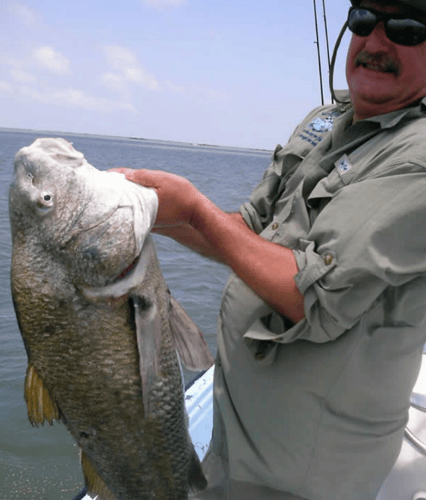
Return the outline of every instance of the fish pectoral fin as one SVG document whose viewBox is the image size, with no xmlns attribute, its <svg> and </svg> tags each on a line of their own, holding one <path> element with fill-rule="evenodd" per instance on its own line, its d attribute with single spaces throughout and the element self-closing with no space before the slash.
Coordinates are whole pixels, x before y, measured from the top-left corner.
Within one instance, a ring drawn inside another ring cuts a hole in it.
<svg viewBox="0 0 426 500">
<path fill-rule="evenodd" d="M 195 449 L 193 449 L 193 453 L 191 459 L 188 477 L 188 482 L 191 492 L 196 493 L 203 490 L 207 487 L 207 480 L 202 469 L 201 463 Z M 191 444 L 192 447 L 192 441 Z"/>
<path fill-rule="evenodd" d="M 170 308 L 169 315 L 171 328 L 175 343 L 176 349 L 184 366 L 188 369 L 193 371 L 206 370 L 214 364 L 214 360 L 205 341 L 203 334 L 184 309 L 171 295 L 170 297 Z"/>
<path fill-rule="evenodd" d="M 33 365 L 30 362 L 27 367 L 25 382 L 24 396 L 27 407 L 29 421 L 33 426 L 44 425 L 45 419 L 52 425 L 54 420 L 60 420 L 60 411 L 58 406 L 52 397 L 49 390 L 44 384 L 42 379 L 38 374 Z"/>
<path fill-rule="evenodd" d="M 139 354 L 140 372 L 142 384 L 142 396 L 145 414 L 148 415 L 151 411 L 151 403 L 152 387 L 158 375 L 159 367 L 159 356 L 162 334 L 162 329 L 161 320 L 157 305 L 139 296 L 132 296 L 131 299 L 133 301 L 135 318 L 136 334 Z"/>
<path fill-rule="evenodd" d="M 118 500 L 116 496 L 110 491 L 103 480 L 99 475 L 93 466 L 86 454 L 80 448 L 80 460 L 86 489 L 89 494 L 94 497 L 98 500 Z"/>
</svg>

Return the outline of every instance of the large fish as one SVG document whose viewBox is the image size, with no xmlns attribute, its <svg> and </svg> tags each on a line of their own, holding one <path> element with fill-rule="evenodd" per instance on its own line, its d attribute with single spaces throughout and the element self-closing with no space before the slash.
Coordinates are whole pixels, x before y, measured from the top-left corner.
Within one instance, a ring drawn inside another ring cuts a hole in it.
<svg viewBox="0 0 426 500">
<path fill-rule="evenodd" d="M 187 498 L 189 489 L 203 489 L 206 483 L 198 458 L 189 437 L 179 357 L 189 369 L 205 369 L 214 363 L 201 333 L 182 308 L 171 296 L 160 270 L 153 242 L 149 232 L 155 219 L 158 202 L 155 192 L 126 180 L 122 174 L 97 171 L 65 139 L 38 139 L 16 155 L 14 180 L 11 185 L 9 207 L 13 245 L 11 281 L 15 310 L 28 357 L 25 385 L 25 396 L 29 419 L 33 425 L 61 420 L 81 447 L 81 462 L 88 491 L 104 500 L 182 500 Z"/>
</svg>

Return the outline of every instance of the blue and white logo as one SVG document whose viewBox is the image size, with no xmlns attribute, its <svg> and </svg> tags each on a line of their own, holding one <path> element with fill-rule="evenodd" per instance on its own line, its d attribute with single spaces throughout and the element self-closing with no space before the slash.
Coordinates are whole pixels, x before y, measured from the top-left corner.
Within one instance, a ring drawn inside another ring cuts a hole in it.
<svg viewBox="0 0 426 500">
<path fill-rule="evenodd" d="M 316 132 L 320 132 L 321 133 L 330 131 L 333 127 L 333 120 L 331 116 L 330 116 L 323 119 L 319 117 L 315 118 L 309 125 L 308 123 L 308 129 L 310 129 Z"/>
<path fill-rule="evenodd" d="M 335 165 L 340 173 L 341 174 L 343 174 L 350 170 L 352 167 L 352 166 L 346 154 L 341 159 L 337 161 Z"/>
</svg>

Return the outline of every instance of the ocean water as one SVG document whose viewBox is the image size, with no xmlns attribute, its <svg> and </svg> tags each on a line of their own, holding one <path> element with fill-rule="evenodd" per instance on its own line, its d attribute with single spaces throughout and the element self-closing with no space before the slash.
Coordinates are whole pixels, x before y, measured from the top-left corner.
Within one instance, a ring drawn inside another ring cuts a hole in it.
<svg viewBox="0 0 426 500">
<path fill-rule="evenodd" d="M 14 156 L 19 149 L 30 144 L 38 137 L 63 137 L 72 143 L 76 149 L 82 152 L 90 163 L 101 170 L 122 166 L 166 170 L 186 177 L 223 210 L 235 211 L 243 201 L 247 200 L 253 187 L 261 180 L 263 172 L 270 162 L 271 152 L 123 138 L 0 129 L 0 379 L 0 500 L 71 500 L 84 485 L 78 458 L 78 449 L 63 425 L 56 423 L 52 426 L 33 428 L 29 422 L 23 397 L 23 388 L 27 359 L 17 324 L 11 299 L 9 275 L 10 271 L 11 243 L 8 213 L 8 188 L 12 178 Z M 194 320 L 205 333 L 212 353 L 216 353 L 215 336 L 216 321 L 222 290 L 229 272 L 226 267 L 198 256 L 169 239 L 154 235 L 163 273 L 174 297 L 181 302 Z"/>
</svg>

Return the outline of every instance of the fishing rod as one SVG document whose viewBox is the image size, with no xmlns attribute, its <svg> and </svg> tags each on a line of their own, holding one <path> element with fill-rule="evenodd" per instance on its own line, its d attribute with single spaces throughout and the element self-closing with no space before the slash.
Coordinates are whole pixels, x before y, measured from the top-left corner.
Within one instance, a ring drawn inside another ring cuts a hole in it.
<svg viewBox="0 0 426 500">
<path fill-rule="evenodd" d="M 322 0 L 323 8 L 324 27 L 325 35 L 326 47 L 327 53 L 328 65 L 329 71 L 331 66 L 330 51 L 328 33 L 327 19 L 326 12 L 326 7 L 325 0 Z"/>
<path fill-rule="evenodd" d="M 317 13 L 316 0 L 313 0 L 314 8 L 315 27 L 316 33 L 316 42 L 314 42 L 317 46 L 317 52 L 319 73 L 320 87 L 322 104 L 324 104 L 324 97 L 323 84 L 322 73 L 321 56 L 318 24 Z M 328 69 L 330 75 L 331 69 L 331 64 L 330 51 L 327 20 L 325 0 L 322 0 L 324 27 L 325 40 L 327 53 Z M 331 98 L 331 102 L 334 103 L 334 97 L 332 94 Z"/>
<path fill-rule="evenodd" d="M 323 89 L 322 72 L 321 59 L 320 48 L 319 37 L 318 24 L 317 15 L 316 0 L 313 0 L 314 10 L 315 25 L 316 35 L 316 40 L 317 50 L 318 65 L 319 73 L 320 86 L 321 98 L 322 105 L 324 105 L 324 94 Z"/>
<path fill-rule="evenodd" d="M 327 52 L 328 67 L 329 75 L 331 71 L 330 47 L 329 46 L 328 27 L 327 24 L 326 7 L 325 0 L 322 0 L 323 6 L 324 29 L 325 33 L 326 48 Z M 334 99 L 331 95 L 331 100 L 332 104 L 334 103 Z"/>
</svg>

